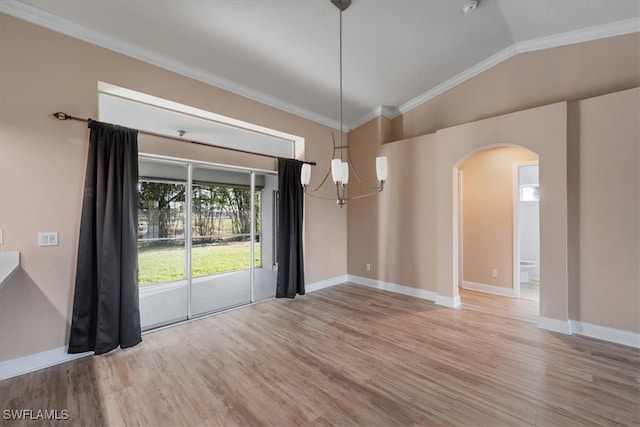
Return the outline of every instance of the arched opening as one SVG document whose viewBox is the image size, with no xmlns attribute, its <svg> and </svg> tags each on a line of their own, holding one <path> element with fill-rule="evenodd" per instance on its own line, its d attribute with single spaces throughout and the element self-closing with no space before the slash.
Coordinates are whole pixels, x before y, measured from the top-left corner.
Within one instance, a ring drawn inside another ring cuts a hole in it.
<svg viewBox="0 0 640 427">
<path fill-rule="evenodd" d="M 530 200 L 529 190 L 539 190 L 538 173 L 538 154 L 528 149 L 513 144 L 478 148 L 456 163 L 458 199 L 458 221 L 454 222 L 458 233 L 459 288 L 503 296 L 531 300 L 536 311 L 539 298 L 539 216 L 538 201 Z M 521 190 L 526 190 L 526 201 L 522 201 Z"/>
<path fill-rule="evenodd" d="M 459 165 L 475 153 L 491 148 L 510 145 L 515 141 L 522 147 L 538 154 L 540 165 L 540 188 L 544 189 L 540 197 L 540 317 L 538 323 L 540 327 L 566 333 L 570 332 L 568 317 L 568 270 L 567 183 L 567 103 L 559 103 L 440 130 L 437 134 L 437 203 L 438 207 L 437 224 L 437 298 L 436 303 L 451 307 L 460 306 L 459 283 L 459 259 L 458 209 L 459 195 L 457 175 Z"/>
</svg>

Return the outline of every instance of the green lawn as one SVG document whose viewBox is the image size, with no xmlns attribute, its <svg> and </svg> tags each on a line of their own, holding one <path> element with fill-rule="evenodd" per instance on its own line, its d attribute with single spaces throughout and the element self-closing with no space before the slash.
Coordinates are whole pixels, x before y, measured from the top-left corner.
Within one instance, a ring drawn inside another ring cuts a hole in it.
<svg viewBox="0 0 640 427">
<path fill-rule="evenodd" d="M 192 259 L 193 277 L 202 276 L 226 272 L 248 269 L 250 265 L 250 242 L 234 242 L 230 243 L 223 243 L 192 245 Z M 139 285 L 142 286 L 150 284 L 179 280 L 185 278 L 185 250 L 183 246 L 154 246 L 140 246 L 138 250 Z M 255 251 L 255 265 L 260 267 L 260 244 L 256 242 Z"/>
</svg>

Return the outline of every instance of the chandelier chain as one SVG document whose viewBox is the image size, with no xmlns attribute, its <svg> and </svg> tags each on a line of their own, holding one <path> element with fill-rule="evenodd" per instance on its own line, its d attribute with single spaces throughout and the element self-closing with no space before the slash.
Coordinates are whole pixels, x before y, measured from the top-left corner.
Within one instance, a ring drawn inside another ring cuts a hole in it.
<svg viewBox="0 0 640 427">
<path fill-rule="evenodd" d="M 343 47 L 342 42 L 343 38 L 342 33 L 342 17 L 343 11 L 341 8 L 340 12 L 339 49 L 339 71 L 340 75 L 339 80 L 340 114 L 340 146 L 343 147 Z M 344 161 L 343 156 L 343 150 L 342 147 L 340 151 L 341 155 L 341 161 Z"/>
</svg>

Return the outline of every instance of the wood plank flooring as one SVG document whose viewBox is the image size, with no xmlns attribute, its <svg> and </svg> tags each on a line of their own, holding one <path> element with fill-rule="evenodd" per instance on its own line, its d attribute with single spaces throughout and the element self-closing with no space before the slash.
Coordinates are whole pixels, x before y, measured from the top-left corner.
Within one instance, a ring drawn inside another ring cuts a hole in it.
<svg viewBox="0 0 640 427">
<path fill-rule="evenodd" d="M 289 426 L 405 426 L 424 425 L 503 426 L 640 425 L 640 351 L 631 348 L 576 336 L 566 336 L 537 329 L 538 303 L 466 291 L 462 293 L 463 307 L 449 310 L 423 300 L 350 284 L 325 289 L 293 300 L 274 300 L 144 335 L 141 346 L 106 356 L 85 358 L 0 382 L 0 409 L 68 409 L 70 419 L 56 424 L 80 426 L 255 426 L 266 425 Z M 48 425 L 45 421 L 23 423 L 0 419 L 6 425 Z"/>
<path fill-rule="evenodd" d="M 520 298 L 534 301 L 539 302 L 539 298 L 540 288 L 539 284 L 527 283 L 520 283 Z"/>
</svg>

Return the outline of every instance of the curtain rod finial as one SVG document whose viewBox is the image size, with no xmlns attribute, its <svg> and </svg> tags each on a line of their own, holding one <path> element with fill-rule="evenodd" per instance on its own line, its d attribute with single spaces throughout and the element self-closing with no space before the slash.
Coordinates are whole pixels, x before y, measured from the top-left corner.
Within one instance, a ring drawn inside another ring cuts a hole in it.
<svg viewBox="0 0 640 427">
<path fill-rule="evenodd" d="M 68 120 L 72 117 L 67 114 L 62 112 L 57 112 L 53 114 L 52 115 L 59 120 Z"/>
</svg>

